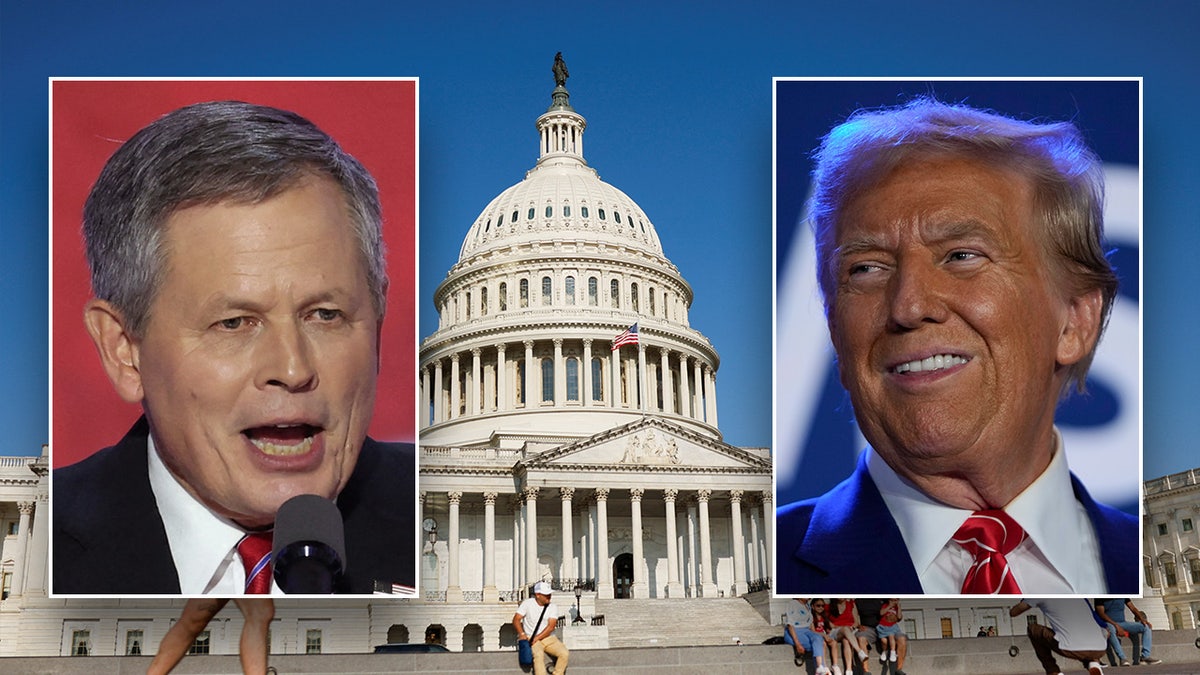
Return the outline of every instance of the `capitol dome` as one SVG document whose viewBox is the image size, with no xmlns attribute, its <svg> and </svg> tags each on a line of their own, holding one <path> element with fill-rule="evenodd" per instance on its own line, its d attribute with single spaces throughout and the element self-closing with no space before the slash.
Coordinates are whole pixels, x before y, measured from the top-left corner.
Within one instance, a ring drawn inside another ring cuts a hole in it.
<svg viewBox="0 0 1200 675">
<path fill-rule="evenodd" d="M 666 256 L 651 218 L 627 194 L 600 179 L 584 158 L 583 138 L 587 122 L 571 105 L 563 76 L 556 84 L 548 110 L 536 119 L 540 157 L 523 179 L 491 200 L 466 231 L 458 260 L 433 295 L 440 323 L 421 346 L 421 436 L 423 445 L 468 446 L 520 445 L 531 442 L 561 443 L 588 436 L 655 414 L 703 436 L 720 440 L 716 417 L 715 373 L 720 360 L 710 341 L 687 323 L 693 290 Z M 615 337 L 636 325 L 637 343 L 613 350 Z"/>
</svg>

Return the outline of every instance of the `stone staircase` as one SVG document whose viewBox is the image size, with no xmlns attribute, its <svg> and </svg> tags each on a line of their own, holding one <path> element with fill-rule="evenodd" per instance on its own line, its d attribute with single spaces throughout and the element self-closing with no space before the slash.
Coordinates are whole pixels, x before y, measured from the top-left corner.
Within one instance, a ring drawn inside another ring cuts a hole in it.
<svg viewBox="0 0 1200 675">
<path fill-rule="evenodd" d="M 743 598 L 680 598 L 643 600 L 632 599 L 610 600 L 596 599 L 596 614 L 604 614 L 610 647 L 677 647 L 707 645 L 732 645 L 736 637 L 746 645 L 758 644 L 766 639 L 779 634 L 779 629 L 770 625 L 754 607 Z"/>
</svg>

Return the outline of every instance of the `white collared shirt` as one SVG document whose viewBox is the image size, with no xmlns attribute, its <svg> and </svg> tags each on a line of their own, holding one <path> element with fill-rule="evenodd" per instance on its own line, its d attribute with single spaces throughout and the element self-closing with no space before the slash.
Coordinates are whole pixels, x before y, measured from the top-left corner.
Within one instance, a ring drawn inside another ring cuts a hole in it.
<svg viewBox="0 0 1200 675">
<path fill-rule="evenodd" d="M 244 595 L 245 572 L 235 546 L 246 532 L 228 519 L 214 513 L 190 494 L 170 471 L 159 456 L 151 435 L 148 439 L 148 463 L 150 483 L 167 536 L 183 595 Z M 272 579 L 272 595 L 283 595 Z"/>
<path fill-rule="evenodd" d="M 1094 595 L 1108 592 L 1095 533 L 1085 508 L 1075 499 L 1060 436 L 1056 428 L 1054 453 L 1049 466 L 1034 482 L 1003 508 L 1029 535 L 1007 558 L 1015 579 L 1024 594 L 1076 593 Z M 900 476 L 872 449 L 868 448 L 867 464 L 869 473 L 899 528 L 925 594 L 960 594 L 963 579 L 973 562 L 972 556 L 950 538 L 972 512 L 943 504 L 926 495 Z"/>
</svg>

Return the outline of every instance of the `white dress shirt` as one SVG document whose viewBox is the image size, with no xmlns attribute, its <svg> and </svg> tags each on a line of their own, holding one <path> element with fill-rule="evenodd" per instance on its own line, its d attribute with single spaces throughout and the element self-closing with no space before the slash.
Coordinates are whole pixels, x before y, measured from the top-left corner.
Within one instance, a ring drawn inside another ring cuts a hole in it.
<svg viewBox="0 0 1200 675">
<path fill-rule="evenodd" d="M 181 594 L 188 596 L 209 594 L 228 596 L 244 595 L 245 571 L 235 547 L 246 532 L 228 519 L 217 515 L 191 495 L 169 470 L 159 456 L 151 435 L 148 440 L 148 463 L 150 484 L 163 522 L 180 583 Z M 272 578 L 272 595 L 283 595 Z"/>
<path fill-rule="evenodd" d="M 1075 499 L 1059 432 L 1055 430 L 1054 453 L 1049 466 L 1034 482 L 1003 508 L 1029 535 L 1007 558 L 1014 577 L 1024 594 L 1105 594 L 1107 590 L 1099 549 L 1093 526 L 1084 507 Z M 872 449 L 868 447 L 868 471 L 900 531 L 925 594 L 961 594 L 962 581 L 973 562 L 972 556 L 951 540 L 956 531 L 972 512 L 943 504 L 926 495 L 900 476 Z"/>
</svg>

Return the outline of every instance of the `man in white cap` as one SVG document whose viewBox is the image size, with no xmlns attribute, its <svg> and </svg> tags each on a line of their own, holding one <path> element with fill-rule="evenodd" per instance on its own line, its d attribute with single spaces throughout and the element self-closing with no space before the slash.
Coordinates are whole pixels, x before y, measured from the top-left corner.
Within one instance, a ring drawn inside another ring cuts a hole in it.
<svg viewBox="0 0 1200 675">
<path fill-rule="evenodd" d="M 546 675 L 545 653 L 555 658 L 555 675 L 564 675 L 567 668 L 569 653 L 565 645 L 555 637 L 554 633 L 557 625 L 558 607 L 551 602 L 552 589 L 550 584 L 544 581 L 540 581 L 533 585 L 533 597 L 524 600 L 517 609 L 512 622 L 518 634 L 518 639 L 530 640 L 532 648 L 534 674 L 539 675 Z"/>
</svg>

